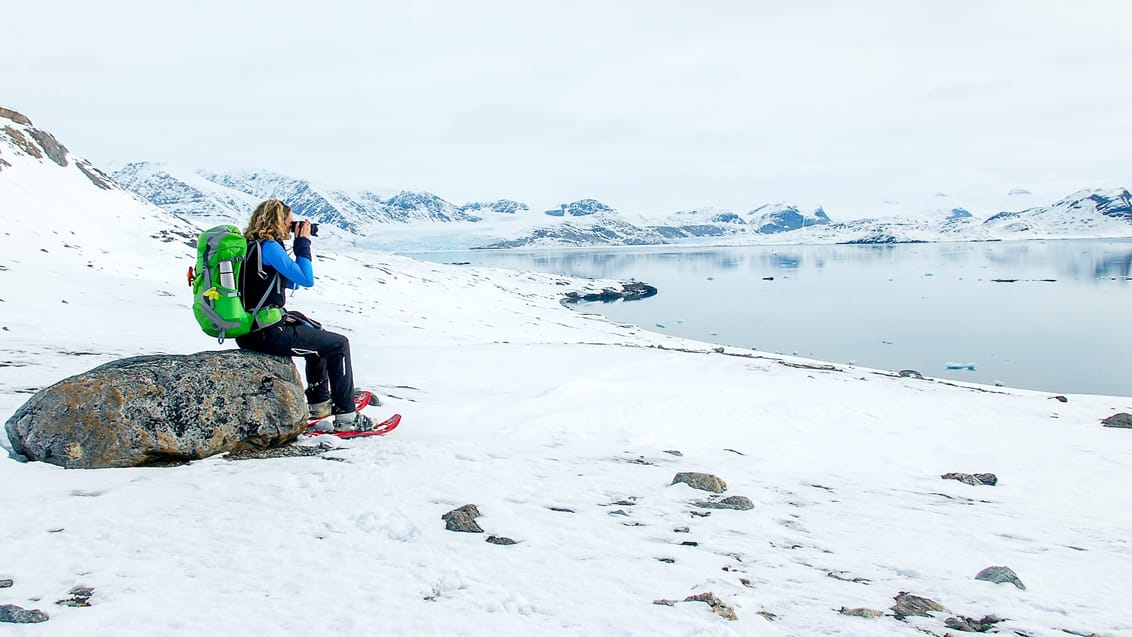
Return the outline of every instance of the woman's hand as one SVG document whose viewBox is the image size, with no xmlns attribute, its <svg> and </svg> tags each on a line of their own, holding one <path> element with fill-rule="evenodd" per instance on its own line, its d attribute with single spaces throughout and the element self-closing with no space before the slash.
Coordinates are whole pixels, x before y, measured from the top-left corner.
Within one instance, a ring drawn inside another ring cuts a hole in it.
<svg viewBox="0 0 1132 637">
<path fill-rule="evenodd" d="M 297 238 L 310 238 L 311 236 L 310 230 L 311 222 L 308 220 L 303 220 L 298 223 L 298 231 L 296 235 Z"/>
</svg>

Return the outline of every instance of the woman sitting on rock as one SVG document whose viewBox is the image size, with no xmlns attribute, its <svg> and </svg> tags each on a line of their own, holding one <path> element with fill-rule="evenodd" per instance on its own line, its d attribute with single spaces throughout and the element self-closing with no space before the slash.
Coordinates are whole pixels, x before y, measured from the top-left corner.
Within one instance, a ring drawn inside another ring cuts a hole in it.
<svg viewBox="0 0 1132 637">
<path fill-rule="evenodd" d="M 348 338 L 342 335 L 324 330 L 319 323 L 299 313 L 284 310 L 282 320 L 235 339 L 240 348 L 280 356 L 303 356 L 306 362 L 307 400 L 312 417 L 324 417 L 334 414 L 334 431 L 367 431 L 373 428 L 373 420 L 355 411 L 353 375 Z M 292 208 L 278 200 L 270 199 L 258 205 L 251 217 L 244 233 L 249 243 L 248 255 L 254 252 L 253 242 L 258 245 L 262 267 L 262 275 L 253 267 L 254 259 L 250 259 L 244 270 L 245 275 L 243 299 L 258 299 L 267 295 L 264 307 L 284 308 L 287 297 L 283 288 L 310 287 L 314 285 L 309 221 L 303 221 L 294 226 L 295 238 L 293 245 L 294 260 L 288 256 L 283 241 L 290 237 L 293 225 Z"/>
</svg>

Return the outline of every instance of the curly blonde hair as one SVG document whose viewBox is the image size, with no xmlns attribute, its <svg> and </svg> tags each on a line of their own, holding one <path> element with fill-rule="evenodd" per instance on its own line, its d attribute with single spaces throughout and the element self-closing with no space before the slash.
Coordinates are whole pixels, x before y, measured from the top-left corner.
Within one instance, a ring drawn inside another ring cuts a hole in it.
<svg viewBox="0 0 1132 637">
<path fill-rule="evenodd" d="M 268 199 L 257 206 L 250 219 L 244 234 L 248 240 L 265 240 L 282 241 L 288 239 L 290 235 L 290 229 L 286 223 L 287 217 L 292 213 L 291 207 L 277 199 Z"/>
</svg>

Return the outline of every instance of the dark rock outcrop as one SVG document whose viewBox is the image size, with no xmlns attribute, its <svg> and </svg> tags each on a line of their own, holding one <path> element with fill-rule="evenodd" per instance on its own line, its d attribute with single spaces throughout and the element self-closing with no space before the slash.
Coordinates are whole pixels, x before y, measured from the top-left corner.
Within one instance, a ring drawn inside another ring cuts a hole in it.
<svg viewBox="0 0 1132 637">
<path fill-rule="evenodd" d="M 60 166 L 64 167 L 68 165 L 67 154 L 67 149 L 61 144 L 48 132 L 33 128 L 29 128 L 28 132 L 44 151 L 48 158 Z"/>
<path fill-rule="evenodd" d="M 474 519 L 482 515 L 474 504 L 468 504 L 445 513 L 441 517 L 446 523 L 446 529 L 453 532 L 483 533 L 483 530 Z"/>
<path fill-rule="evenodd" d="M 194 460 L 225 452 L 275 447 L 292 441 L 305 429 L 307 413 L 303 384 L 291 359 L 235 350 L 179 355 L 140 356 L 111 362 L 62 381 L 33 395 L 5 424 L 14 451 L 32 460 L 43 461 L 69 468 L 92 468 L 158 465 Z"/>
<path fill-rule="evenodd" d="M 673 485 L 680 483 L 686 484 L 692 488 L 715 493 L 723 493 L 727 487 L 725 482 L 718 477 L 712 474 L 692 472 L 679 472 L 674 477 L 670 484 Z"/>
<path fill-rule="evenodd" d="M 1117 428 L 1132 428 L 1132 414 L 1120 412 L 1122 413 L 1117 413 L 1103 420 L 1102 421 L 1103 426 Z"/>
<path fill-rule="evenodd" d="M 4 118 L 25 126 L 31 126 L 32 122 L 25 116 L 18 112 L 4 107 L 0 107 L 0 118 Z"/>
<path fill-rule="evenodd" d="M 658 291 L 656 287 L 640 282 L 628 282 L 622 284 L 620 289 L 609 287 L 597 293 L 586 293 L 568 292 L 562 302 L 566 304 L 581 302 L 611 302 L 619 300 L 629 301 L 638 300 L 655 296 Z"/>
</svg>

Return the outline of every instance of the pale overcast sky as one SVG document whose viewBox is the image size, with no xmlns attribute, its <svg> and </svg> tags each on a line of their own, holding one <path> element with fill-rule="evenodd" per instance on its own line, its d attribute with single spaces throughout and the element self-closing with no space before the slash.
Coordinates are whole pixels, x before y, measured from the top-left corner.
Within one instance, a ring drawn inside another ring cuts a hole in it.
<svg viewBox="0 0 1132 637">
<path fill-rule="evenodd" d="M 508 197 L 541 209 L 590 196 L 626 212 L 657 214 L 708 206 L 744 211 L 769 201 L 825 206 L 834 219 L 938 205 L 1007 206 L 1006 191 L 1026 187 L 1045 203 L 1083 187 L 1132 186 L 1132 2 L 1121 0 L 686 2 L 651 1 L 375 2 L 104 1 L 92 2 L 38 0 L 5 6 L 1 103 L 20 111 L 97 165 L 141 159 L 215 170 L 262 168 L 347 188 L 427 190 L 457 203 Z"/>
</svg>

